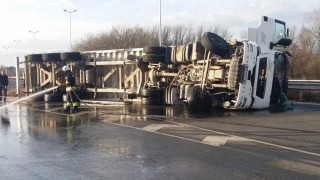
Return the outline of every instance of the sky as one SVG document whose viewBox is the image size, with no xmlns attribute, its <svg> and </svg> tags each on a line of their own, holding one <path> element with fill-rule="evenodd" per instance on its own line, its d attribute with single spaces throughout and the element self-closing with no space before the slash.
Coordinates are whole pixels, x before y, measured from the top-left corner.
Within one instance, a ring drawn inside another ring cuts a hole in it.
<svg viewBox="0 0 320 180">
<path fill-rule="evenodd" d="M 138 25 L 147 27 L 159 24 L 159 4 L 160 0 L 0 0 L 0 65 L 11 66 L 15 66 L 17 55 L 23 62 L 25 54 L 40 53 L 64 52 L 70 50 L 70 14 L 63 11 L 65 9 L 69 11 L 77 10 L 71 17 L 71 21 L 72 43 L 76 42 L 90 34 L 95 34 L 107 31 L 113 26 L 131 26 Z M 234 38 L 240 38 L 240 31 L 246 31 L 248 27 L 258 27 L 262 15 L 267 16 L 281 20 L 286 22 L 288 26 L 295 26 L 300 27 L 307 21 L 306 16 L 316 9 L 320 8 L 320 0 L 207 0 L 161 0 L 162 24 L 168 24 L 172 25 L 179 24 L 209 27 L 217 25 L 217 24 L 228 28 L 229 32 L 232 33 Z M 34 35 L 28 31 L 40 31 Z"/>
</svg>

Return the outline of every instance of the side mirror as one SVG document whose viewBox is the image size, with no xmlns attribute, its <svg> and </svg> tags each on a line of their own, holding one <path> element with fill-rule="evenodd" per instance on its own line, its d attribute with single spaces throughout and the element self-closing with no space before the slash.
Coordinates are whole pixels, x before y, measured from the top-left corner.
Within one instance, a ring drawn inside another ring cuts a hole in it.
<svg viewBox="0 0 320 180">
<path fill-rule="evenodd" d="M 271 41 L 270 45 L 270 49 L 272 49 L 274 46 L 279 45 L 283 46 L 287 46 L 291 45 L 292 41 L 292 39 L 287 38 L 283 38 L 281 39 L 276 43 L 272 43 Z"/>
<path fill-rule="evenodd" d="M 287 38 L 283 38 L 279 40 L 275 45 L 278 45 L 287 46 L 291 45 L 292 41 L 292 39 Z"/>
</svg>

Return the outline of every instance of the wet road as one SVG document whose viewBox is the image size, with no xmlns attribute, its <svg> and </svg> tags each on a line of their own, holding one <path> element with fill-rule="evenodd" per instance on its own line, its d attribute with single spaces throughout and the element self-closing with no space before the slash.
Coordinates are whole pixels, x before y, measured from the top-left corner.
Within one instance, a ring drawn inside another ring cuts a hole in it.
<svg viewBox="0 0 320 180">
<path fill-rule="evenodd" d="M 166 107 L 153 107 L 136 105 L 81 106 L 81 112 L 74 115 L 61 115 L 62 103 L 51 103 L 33 102 L 8 107 L 1 110 L 0 139 L 0 179 L 320 179 L 320 105 L 310 104 L 296 104 L 295 110 L 284 113 L 271 113 L 267 110 L 246 112 L 240 111 L 214 111 L 207 113 L 192 114 L 184 106 Z"/>
</svg>

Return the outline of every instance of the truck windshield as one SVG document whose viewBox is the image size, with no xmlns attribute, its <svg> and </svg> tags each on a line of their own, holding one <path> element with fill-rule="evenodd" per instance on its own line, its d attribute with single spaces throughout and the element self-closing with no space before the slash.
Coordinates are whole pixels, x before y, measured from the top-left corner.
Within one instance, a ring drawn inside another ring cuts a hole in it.
<svg viewBox="0 0 320 180">
<path fill-rule="evenodd" d="M 286 37 L 285 30 L 285 23 L 280 21 L 277 21 L 276 19 L 275 27 L 274 42 L 275 43 L 276 43 L 281 39 Z"/>
<path fill-rule="evenodd" d="M 267 58 L 261 58 L 259 64 L 258 77 L 256 91 L 256 95 L 261 98 L 263 99 L 264 98 L 266 82 L 267 78 L 266 80 L 267 75 L 266 77 L 267 63 Z"/>
</svg>

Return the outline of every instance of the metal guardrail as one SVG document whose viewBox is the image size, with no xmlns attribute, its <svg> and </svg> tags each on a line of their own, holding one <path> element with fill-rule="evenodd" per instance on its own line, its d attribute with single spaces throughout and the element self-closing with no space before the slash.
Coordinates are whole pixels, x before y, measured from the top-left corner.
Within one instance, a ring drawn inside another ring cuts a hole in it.
<svg viewBox="0 0 320 180">
<path fill-rule="evenodd" d="M 320 80 L 289 80 L 288 87 L 289 89 L 304 90 L 320 90 Z"/>
</svg>

